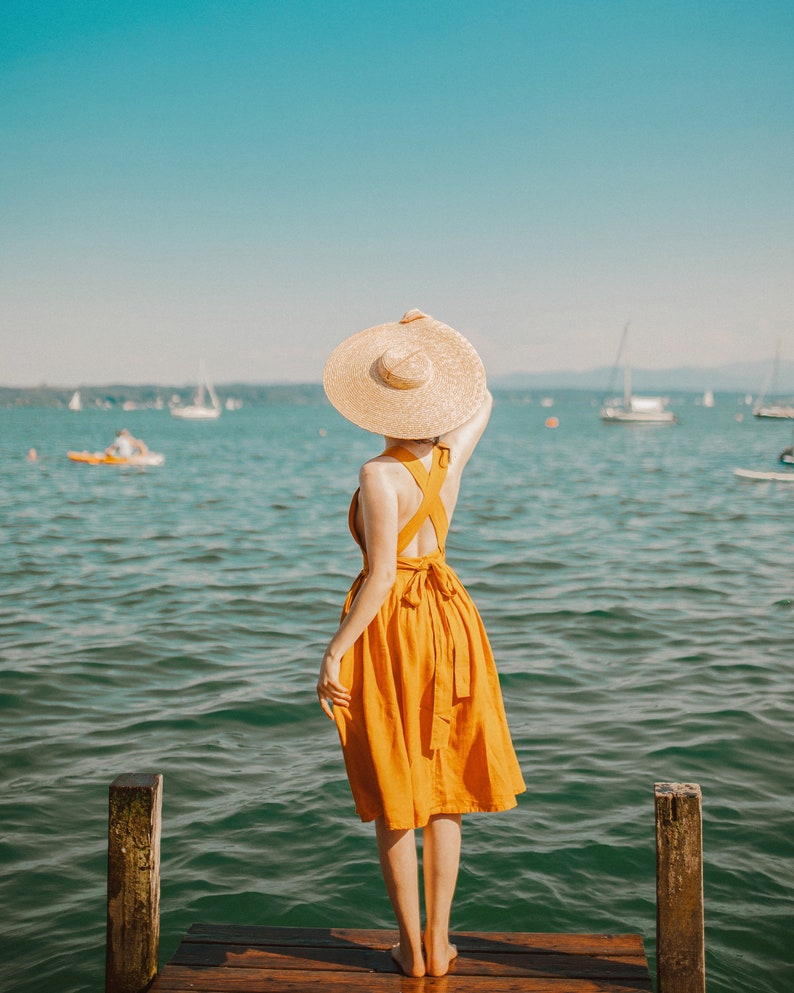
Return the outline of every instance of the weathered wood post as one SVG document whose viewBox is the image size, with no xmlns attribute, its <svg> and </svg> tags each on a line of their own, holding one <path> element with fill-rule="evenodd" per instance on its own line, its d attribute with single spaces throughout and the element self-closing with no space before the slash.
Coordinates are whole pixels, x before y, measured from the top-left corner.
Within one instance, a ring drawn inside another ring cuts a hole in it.
<svg viewBox="0 0 794 993">
<path fill-rule="evenodd" d="M 160 844 L 163 776 L 159 774 L 124 774 L 113 780 L 109 792 L 107 929 L 105 992 L 110 993 L 139 993 L 150 985 L 158 970 L 160 923 Z"/>
<path fill-rule="evenodd" d="M 655 789 L 657 900 L 657 993 L 705 993 L 705 960 L 701 792 L 699 784 L 657 783 Z"/>
</svg>

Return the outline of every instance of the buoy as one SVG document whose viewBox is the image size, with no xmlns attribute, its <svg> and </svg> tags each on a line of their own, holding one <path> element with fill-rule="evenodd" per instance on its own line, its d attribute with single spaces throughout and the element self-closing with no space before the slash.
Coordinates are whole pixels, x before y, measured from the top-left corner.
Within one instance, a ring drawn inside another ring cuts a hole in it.
<svg viewBox="0 0 794 993">
<path fill-rule="evenodd" d="M 556 416 L 552 416 L 547 418 L 544 425 L 548 428 L 557 428 L 559 425 L 559 420 Z"/>
</svg>

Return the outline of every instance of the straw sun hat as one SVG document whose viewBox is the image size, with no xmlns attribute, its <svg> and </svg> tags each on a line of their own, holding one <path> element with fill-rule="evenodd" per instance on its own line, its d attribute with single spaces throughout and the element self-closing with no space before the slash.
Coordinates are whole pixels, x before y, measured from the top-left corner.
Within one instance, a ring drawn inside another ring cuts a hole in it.
<svg viewBox="0 0 794 993">
<path fill-rule="evenodd" d="M 344 417 L 368 431 L 399 439 L 424 439 L 439 436 L 463 424 L 481 406 L 486 390 L 486 376 L 482 362 L 472 345 L 458 332 L 417 310 L 411 310 L 400 321 L 374 326 L 353 335 L 337 346 L 328 359 L 324 369 L 323 384 L 329 400 Z"/>
</svg>

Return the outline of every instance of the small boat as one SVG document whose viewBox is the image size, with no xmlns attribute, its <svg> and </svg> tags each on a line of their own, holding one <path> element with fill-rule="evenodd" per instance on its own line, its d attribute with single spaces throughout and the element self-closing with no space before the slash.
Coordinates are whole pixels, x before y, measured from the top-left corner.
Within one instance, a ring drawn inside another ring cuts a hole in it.
<svg viewBox="0 0 794 993">
<path fill-rule="evenodd" d="M 159 466 L 165 464 L 164 454 L 150 451 L 144 454 L 135 454 L 127 458 L 122 458 L 105 453 L 107 452 L 68 451 L 67 456 L 70 460 L 75 462 L 94 465 L 143 466 Z"/>
<path fill-rule="evenodd" d="M 637 396 L 632 393 L 631 383 L 630 324 L 626 323 L 617 359 L 613 372 L 613 378 L 623 359 L 624 397 L 606 400 L 600 412 L 601 420 L 606 423 L 625 424 L 674 424 L 677 419 L 674 413 L 667 409 L 665 399 L 657 396 Z"/>
<path fill-rule="evenodd" d="M 760 406 L 754 409 L 753 413 L 755 417 L 759 418 L 774 419 L 794 419 L 794 405 L 790 404 L 769 404 Z"/>
<path fill-rule="evenodd" d="M 219 418 L 222 410 L 220 402 L 211 383 L 208 378 L 202 364 L 199 374 L 198 390 L 192 404 L 186 405 L 175 405 L 170 408 L 171 415 L 177 418 L 195 420 L 213 420 Z"/>
<path fill-rule="evenodd" d="M 771 370 L 753 407 L 753 415 L 758 418 L 765 419 L 794 419 L 794 404 L 790 401 L 781 403 L 774 399 L 777 394 L 780 358 L 780 345 L 778 341 Z M 773 398 L 772 402 L 766 402 L 767 393 L 771 394 Z"/>
<path fill-rule="evenodd" d="M 80 391 L 76 390 L 73 394 L 68 403 L 68 410 L 78 412 L 83 409 Z"/>
<path fill-rule="evenodd" d="M 794 470 L 788 471 L 758 471 L 739 468 L 734 468 L 734 475 L 740 478 L 755 481 L 767 481 L 794 482 Z"/>
</svg>

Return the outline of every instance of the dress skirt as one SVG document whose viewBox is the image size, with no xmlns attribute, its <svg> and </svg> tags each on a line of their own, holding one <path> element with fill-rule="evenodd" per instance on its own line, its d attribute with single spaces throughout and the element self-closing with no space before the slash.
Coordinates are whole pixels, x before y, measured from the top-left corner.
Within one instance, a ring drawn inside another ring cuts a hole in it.
<svg viewBox="0 0 794 993">
<path fill-rule="evenodd" d="M 421 558 L 398 557 L 396 582 L 373 621 L 343 658 L 340 679 L 353 696 L 349 708 L 334 707 L 348 777 L 359 817 L 366 822 L 382 816 L 388 829 L 422 828 L 433 815 L 505 810 L 516 806 L 516 795 L 526 790 L 508 729 L 496 667 L 482 620 L 463 584 L 439 551 Z M 349 611 L 363 579 L 363 573 L 355 581 L 346 599 L 343 616 Z"/>
</svg>

